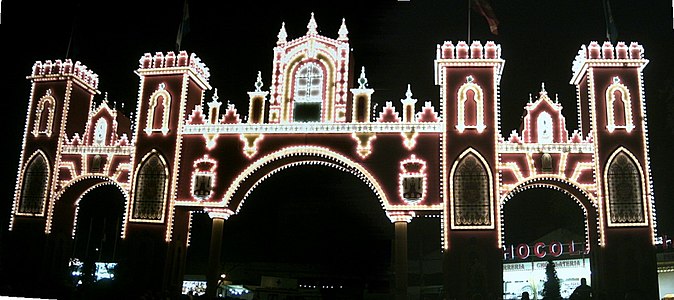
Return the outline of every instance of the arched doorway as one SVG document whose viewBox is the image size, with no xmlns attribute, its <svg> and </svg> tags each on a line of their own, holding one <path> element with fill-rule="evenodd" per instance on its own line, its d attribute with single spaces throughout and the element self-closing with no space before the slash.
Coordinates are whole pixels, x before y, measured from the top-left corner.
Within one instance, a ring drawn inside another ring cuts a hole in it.
<svg viewBox="0 0 674 300">
<path fill-rule="evenodd" d="M 237 213 L 225 221 L 220 270 L 226 275 L 226 280 L 235 283 L 267 286 L 270 295 L 286 284 L 296 285 L 298 295 L 339 295 L 358 300 L 364 293 L 385 294 L 390 292 L 392 249 L 394 228 L 386 214 L 379 199 L 363 181 L 352 174 L 331 166 L 304 164 L 285 168 L 264 179 L 250 192 Z M 194 212 L 186 274 L 206 273 L 205 264 L 202 258 L 208 254 L 211 221 L 206 214 Z M 270 282 L 261 282 L 267 280 L 277 280 L 278 288 L 268 286 Z"/>
<path fill-rule="evenodd" d="M 124 221 L 125 199 L 119 188 L 113 185 L 105 184 L 99 185 L 85 193 L 76 203 L 75 220 L 73 231 L 72 253 L 70 257 L 70 269 L 74 284 L 77 286 L 103 282 L 107 280 L 112 281 L 115 275 L 115 269 L 121 258 L 121 235 L 122 225 Z"/>
<path fill-rule="evenodd" d="M 594 243 L 593 239 L 596 235 L 596 219 L 592 218 L 595 210 L 586 208 L 589 202 L 585 200 L 581 201 L 578 196 L 554 185 L 544 184 L 533 184 L 513 191 L 502 205 L 502 242 L 504 246 L 503 280 L 504 284 L 504 299 L 518 299 L 524 291 L 529 292 L 533 299 L 541 299 L 544 284 L 547 279 L 545 270 L 548 263 L 553 261 L 560 283 L 560 294 L 566 298 L 580 282 L 581 278 L 586 278 L 591 285 L 591 264 L 590 251 Z"/>
</svg>

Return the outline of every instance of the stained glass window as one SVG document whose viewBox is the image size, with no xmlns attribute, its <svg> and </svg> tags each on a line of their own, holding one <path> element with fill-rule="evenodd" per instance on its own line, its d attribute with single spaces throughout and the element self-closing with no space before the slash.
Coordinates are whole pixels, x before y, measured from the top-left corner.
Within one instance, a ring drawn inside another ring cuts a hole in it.
<svg viewBox="0 0 674 300">
<path fill-rule="evenodd" d="M 135 194 L 135 199 L 133 207 L 133 218 L 147 220 L 161 220 L 163 209 L 166 199 L 166 189 L 167 179 L 166 168 L 160 159 L 158 155 L 154 154 L 147 159 L 142 165 L 136 181 Z"/>
<path fill-rule="evenodd" d="M 460 226 L 477 226 L 490 225 L 490 201 L 489 178 L 485 168 L 475 155 L 469 154 L 460 161 L 453 178 L 453 187 L 454 215 L 455 225 Z"/>
<path fill-rule="evenodd" d="M 628 157 L 625 153 L 618 153 L 609 166 L 607 179 L 609 190 L 609 205 L 611 222 L 616 223 L 644 223 L 643 199 L 640 173 L 634 161 Z"/>
<path fill-rule="evenodd" d="M 21 196 L 18 213 L 39 214 L 42 212 L 46 197 L 46 189 L 49 177 L 49 173 L 47 163 L 42 155 L 37 155 L 29 164 L 25 171 L 23 179 Z"/>
</svg>

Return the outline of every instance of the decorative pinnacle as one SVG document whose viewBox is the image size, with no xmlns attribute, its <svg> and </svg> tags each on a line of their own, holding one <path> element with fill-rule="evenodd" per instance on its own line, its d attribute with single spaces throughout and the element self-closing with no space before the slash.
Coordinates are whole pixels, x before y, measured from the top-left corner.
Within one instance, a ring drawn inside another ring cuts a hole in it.
<svg viewBox="0 0 674 300">
<path fill-rule="evenodd" d="M 262 89 L 263 83 L 261 77 L 261 71 L 258 71 L 256 83 L 255 81 L 255 88 L 256 88 L 255 92 L 261 92 L 261 87 Z"/>
<path fill-rule="evenodd" d="M 547 95 L 547 91 L 545 89 L 545 85 L 543 81 L 541 84 L 541 89 L 540 94 L 543 95 Z"/>
<path fill-rule="evenodd" d="M 363 89 L 367 88 L 367 83 L 368 81 L 366 77 L 365 76 L 365 70 L 364 65 L 361 70 L 361 72 L 360 76 L 358 80 L 359 85 L 359 89 Z"/>
<path fill-rule="evenodd" d="M 278 35 L 277 34 L 278 39 L 277 41 L 277 45 L 280 45 L 286 43 L 287 41 L 286 39 L 288 35 L 287 34 L 285 27 L 285 23 L 283 22 L 282 21 L 282 25 Z"/>
<path fill-rule="evenodd" d="M 345 23 L 345 19 L 343 17 L 342 22 L 342 23 L 338 32 L 339 36 L 337 40 L 342 41 L 348 41 L 348 36 L 347 38 L 348 32 L 348 30 Z"/>
<path fill-rule="evenodd" d="M 218 90 L 216 87 L 214 90 L 214 95 L 213 93 L 212 100 L 215 102 L 217 102 L 219 98 L 218 94 Z"/>
<path fill-rule="evenodd" d="M 317 29 L 317 24 L 314 17 L 314 13 L 312 11 L 310 20 L 307 26 L 308 30 L 307 34 L 310 35 L 316 35 L 318 34 Z"/>
<path fill-rule="evenodd" d="M 413 99 L 411 98 L 412 96 L 411 88 L 410 84 L 408 84 L 406 93 L 405 96 L 406 94 L 406 99 Z"/>
<path fill-rule="evenodd" d="M 107 105 L 108 101 L 108 92 L 105 92 L 104 99 L 104 101 Z"/>
</svg>

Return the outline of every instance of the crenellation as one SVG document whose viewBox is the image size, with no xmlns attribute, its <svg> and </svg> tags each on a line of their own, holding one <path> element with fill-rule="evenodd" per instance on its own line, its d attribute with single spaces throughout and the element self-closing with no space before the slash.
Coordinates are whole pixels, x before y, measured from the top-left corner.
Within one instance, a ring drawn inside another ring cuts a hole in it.
<svg viewBox="0 0 674 300">
<path fill-rule="evenodd" d="M 438 50 L 437 57 L 441 59 L 501 59 L 501 47 L 493 41 L 488 41 L 483 45 L 480 41 L 476 40 L 470 46 L 464 41 L 460 41 L 455 45 L 450 41 L 445 41 L 442 45 L 438 45 Z"/>
<path fill-rule="evenodd" d="M 84 65 L 78 61 L 73 64 L 71 59 L 62 60 L 58 59 L 53 61 L 52 60 L 36 61 L 33 66 L 31 74 L 32 78 L 45 77 L 68 75 L 74 76 L 96 89 L 98 88 L 98 75 L 89 69 Z"/>
<path fill-rule="evenodd" d="M 189 54 L 185 51 L 180 51 L 177 56 L 174 52 L 170 51 L 165 53 L 161 52 L 157 52 L 153 55 L 150 53 L 146 53 L 139 59 L 139 69 L 180 68 L 188 67 L 196 74 L 202 77 L 207 81 L 210 76 L 210 72 L 208 68 L 195 53 Z"/>
</svg>

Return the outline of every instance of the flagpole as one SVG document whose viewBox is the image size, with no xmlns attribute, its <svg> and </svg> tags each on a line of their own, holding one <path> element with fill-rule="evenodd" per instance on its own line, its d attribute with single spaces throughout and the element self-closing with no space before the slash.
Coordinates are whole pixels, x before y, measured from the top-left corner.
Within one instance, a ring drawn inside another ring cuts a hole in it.
<svg viewBox="0 0 674 300">
<path fill-rule="evenodd" d="M 467 41 L 466 41 L 469 45 L 471 42 L 470 43 L 471 27 L 471 1 L 473 0 L 468 0 L 468 11 L 467 9 L 468 15 L 468 28 Z"/>
</svg>

